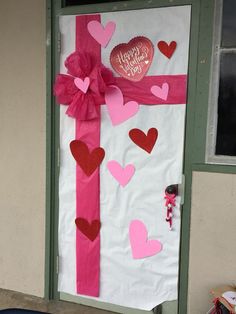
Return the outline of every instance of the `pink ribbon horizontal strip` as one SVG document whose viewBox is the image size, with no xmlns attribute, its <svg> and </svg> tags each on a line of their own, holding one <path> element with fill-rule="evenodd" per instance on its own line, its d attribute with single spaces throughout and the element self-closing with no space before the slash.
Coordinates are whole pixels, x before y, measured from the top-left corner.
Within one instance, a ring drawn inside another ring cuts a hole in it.
<svg viewBox="0 0 236 314">
<path fill-rule="evenodd" d="M 121 90 L 124 96 L 125 101 L 133 100 L 138 102 L 139 104 L 154 105 L 169 104 L 167 105 L 176 104 L 186 104 L 186 95 L 187 79 L 187 75 L 163 75 L 159 76 L 145 76 L 141 81 L 137 82 L 132 82 L 127 80 L 123 78 L 117 77 L 115 79 L 115 83 Z M 151 87 L 155 85 L 162 87 L 162 83 L 168 83 L 169 87 L 168 97 L 166 101 L 159 98 L 155 96 L 151 93 Z"/>
</svg>

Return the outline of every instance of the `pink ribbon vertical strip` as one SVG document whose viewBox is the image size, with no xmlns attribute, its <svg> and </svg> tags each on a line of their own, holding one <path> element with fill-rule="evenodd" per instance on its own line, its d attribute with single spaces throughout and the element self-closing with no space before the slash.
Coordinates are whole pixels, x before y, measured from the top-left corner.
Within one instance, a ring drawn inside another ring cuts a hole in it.
<svg viewBox="0 0 236 314">
<path fill-rule="evenodd" d="M 77 293 L 97 297 L 99 296 L 100 276 L 100 232 L 94 241 L 91 241 L 87 238 L 77 229 L 76 234 L 76 274 L 77 278 L 76 282 L 77 286 Z M 76 166 L 76 217 L 84 218 L 90 223 L 94 220 L 100 220 L 100 185 L 99 168 L 89 177 L 83 172 L 79 166 Z M 100 22 L 100 15 L 85 15 L 76 17 L 76 50 L 90 53 L 94 55 L 94 60 L 99 63 L 101 62 L 101 50 L 100 46 L 90 35 L 87 30 L 87 26 L 88 22 L 95 20 Z M 76 118 L 76 139 L 79 139 L 86 143 L 90 151 L 100 145 L 100 108 L 99 106 L 98 118 L 86 121 L 80 121 Z"/>
</svg>

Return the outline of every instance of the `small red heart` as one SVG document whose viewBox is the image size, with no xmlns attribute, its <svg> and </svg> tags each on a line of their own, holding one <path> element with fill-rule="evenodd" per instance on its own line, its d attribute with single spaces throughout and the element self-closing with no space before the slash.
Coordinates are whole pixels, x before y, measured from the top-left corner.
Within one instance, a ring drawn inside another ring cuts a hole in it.
<svg viewBox="0 0 236 314">
<path fill-rule="evenodd" d="M 92 241 L 94 241 L 96 238 L 100 230 L 101 224 L 99 220 L 92 220 L 91 225 L 86 219 L 82 218 L 76 218 L 75 221 L 76 225 L 81 232 L 89 239 Z"/>
<path fill-rule="evenodd" d="M 142 130 L 135 128 L 131 130 L 130 129 L 129 136 L 133 142 L 141 148 L 149 153 L 151 153 L 152 150 L 156 142 L 158 135 L 158 130 L 155 128 L 150 128 L 148 131 L 147 136 Z"/>
<path fill-rule="evenodd" d="M 172 41 L 169 45 L 164 41 L 159 41 L 157 45 L 162 54 L 163 54 L 168 58 L 170 59 L 172 56 L 176 48 L 177 44 L 175 41 Z"/>
<path fill-rule="evenodd" d="M 100 147 L 93 149 L 90 153 L 86 143 L 83 142 L 79 140 L 73 140 L 70 144 L 70 149 L 72 154 L 74 158 L 78 164 L 80 166 L 87 176 L 90 176 L 98 167 L 101 163 L 104 158 L 105 154 L 105 152 L 103 148 Z"/>
</svg>

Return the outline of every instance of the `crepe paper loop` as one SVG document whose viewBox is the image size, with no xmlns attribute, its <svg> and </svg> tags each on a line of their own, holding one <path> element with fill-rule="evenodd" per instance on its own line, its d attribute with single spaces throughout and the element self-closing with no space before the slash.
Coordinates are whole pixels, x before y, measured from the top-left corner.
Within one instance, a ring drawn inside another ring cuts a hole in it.
<svg viewBox="0 0 236 314">
<path fill-rule="evenodd" d="M 89 176 L 93 174 L 93 173 L 99 166 L 103 160 L 105 156 L 105 152 L 103 148 L 99 147 L 94 149 L 90 152 L 87 146 L 83 141 L 77 140 L 73 140 L 70 144 L 70 149 L 73 156 L 76 161 L 81 168 L 87 176 Z"/>
<path fill-rule="evenodd" d="M 111 39 L 116 28 L 116 24 L 112 21 L 110 21 L 103 27 L 101 23 L 95 20 L 91 21 L 90 21 L 87 26 L 88 31 L 93 38 L 103 47 L 105 48 L 108 44 Z"/>
<path fill-rule="evenodd" d="M 85 79 L 84 80 L 80 78 L 76 78 L 75 77 L 74 82 L 77 88 L 81 90 L 85 95 L 87 91 L 90 84 L 90 79 L 89 77 L 85 77 Z"/>
<path fill-rule="evenodd" d="M 100 230 L 101 224 L 99 220 L 93 220 L 90 224 L 86 219 L 82 218 L 76 218 L 75 221 L 77 227 L 89 240 L 94 241 L 96 238 Z"/>
<path fill-rule="evenodd" d="M 127 165 L 123 168 L 117 161 L 113 160 L 107 163 L 107 167 L 111 174 L 119 183 L 122 187 L 125 187 L 129 182 L 133 176 L 135 172 L 135 168 L 134 165 L 130 164 Z"/>
<path fill-rule="evenodd" d="M 153 44 L 149 39 L 145 37 L 140 36 L 132 39 L 127 43 L 120 44 L 113 48 L 110 55 L 110 62 L 114 70 L 120 75 L 128 80 L 136 82 L 141 80 L 145 75 L 148 71 L 153 59 L 154 51 Z"/>
<path fill-rule="evenodd" d="M 129 237 L 132 251 L 132 255 L 134 259 L 140 259 L 151 256 L 155 255 L 161 251 L 162 249 L 162 244 L 160 241 L 156 240 L 148 240 L 148 233 L 146 227 L 142 221 L 138 220 L 134 220 L 130 222 L 129 231 Z"/>
<path fill-rule="evenodd" d="M 107 68 L 97 61 L 97 56 L 93 53 L 88 53 L 76 51 L 68 56 L 65 62 L 65 66 L 67 69 L 68 74 L 57 74 L 54 86 L 54 94 L 57 98 L 57 102 L 68 106 L 66 113 L 69 116 L 82 121 L 98 118 L 98 108 L 102 102 L 104 104 L 104 94 L 107 87 L 108 86 L 114 83 L 113 73 Z"/>
<path fill-rule="evenodd" d="M 175 51 L 177 46 L 177 43 L 175 41 L 171 41 L 170 44 L 169 44 L 164 41 L 159 41 L 157 45 L 161 53 L 165 55 L 166 57 L 170 59 Z"/>
<path fill-rule="evenodd" d="M 168 206 L 170 203 L 172 206 L 176 206 L 176 195 L 174 194 L 170 194 L 166 192 L 165 195 L 165 197 L 164 197 L 166 200 L 165 206 Z"/>
<path fill-rule="evenodd" d="M 168 221 L 170 230 L 172 230 L 173 222 L 173 209 L 176 205 L 176 194 L 170 194 L 166 191 L 165 190 L 165 195 L 164 199 L 166 199 L 165 205 L 166 207 L 167 212 L 166 215 L 166 221 L 167 223 Z"/>
<path fill-rule="evenodd" d="M 122 93 L 120 89 L 116 86 L 109 86 L 105 94 L 105 102 L 107 106 L 109 115 L 111 119 L 112 124 L 115 126 L 124 122 L 135 115 L 138 111 L 139 109 L 139 105 L 138 103 L 134 101 L 130 101 L 124 104 L 123 94 Z"/>
<path fill-rule="evenodd" d="M 136 128 L 129 130 L 129 136 L 132 141 L 138 146 L 150 154 L 151 153 L 154 146 L 158 137 L 158 130 L 155 128 L 150 128 L 147 133 L 147 135 L 141 130 L 137 128 Z"/>
<path fill-rule="evenodd" d="M 169 91 L 169 85 L 168 83 L 164 83 L 163 82 L 162 87 L 155 85 L 152 86 L 151 89 L 152 94 L 157 97 L 165 101 L 167 100 Z"/>
</svg>

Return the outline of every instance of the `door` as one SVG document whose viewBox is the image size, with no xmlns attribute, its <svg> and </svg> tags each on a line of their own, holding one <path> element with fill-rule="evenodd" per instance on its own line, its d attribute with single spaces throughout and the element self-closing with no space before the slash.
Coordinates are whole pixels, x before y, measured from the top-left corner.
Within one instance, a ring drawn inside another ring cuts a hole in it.
<svg viewBox="0 0 236 314">
<path fill-rule="evenodd" d="M 149 311 L 162 302 L 176 300 L 178 296 L 178 276 L 180 229 L 181 218 L 180 211 L 181 198 L 176 189 L 182 182 L 182 172 L 187 83 L 191 5 L 110 12 L 95 14 L 62 15 L 59 19 L 61 38 L 60 71 L 56 79 L 54 89 L 60 108 L 60 165 L 59 188 L 59 216 L 58 235 L 59 259 L 58 290 L 80 300 L 108 303 L 133 309 L 136 314 L 138 310 Z"/>
</svg>

